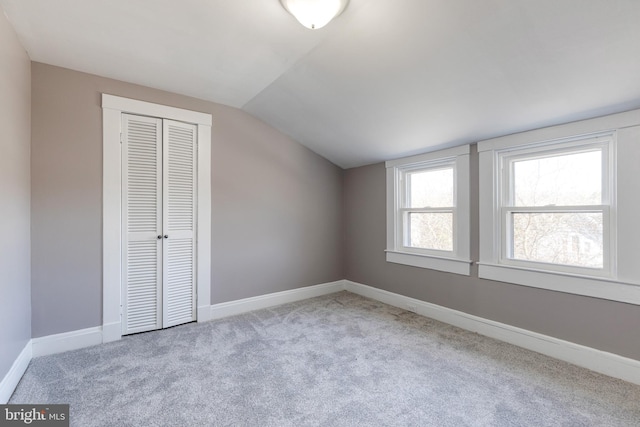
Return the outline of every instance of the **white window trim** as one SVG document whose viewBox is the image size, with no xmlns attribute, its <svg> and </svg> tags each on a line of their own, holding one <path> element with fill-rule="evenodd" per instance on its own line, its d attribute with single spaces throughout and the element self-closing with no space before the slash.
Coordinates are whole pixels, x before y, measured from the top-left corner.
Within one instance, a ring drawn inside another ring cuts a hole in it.
<svg viewBox="0 0 640 427">
<path fill-rule="evenodd" d="M 208 321 L 210 316 L 211 250 L 211 134 L 212 118 L 210 114 L 181 109 L 102 93 L 103 127 L 103 326 L 103 343 L 120 339 L 122 335 L 121 322 L 121 187 L 121 113 L 128 113 L 169 119 L 197 124 L 198 152 L 197 166 L 198 172 L 197 209 L 197 257 L 196 261 L 197 322 Z"/>
<path fill-rule="evenodd" d="M 496 229 L 499 234 L 500 249 L 497 263 L 511 266 L 578 275 L 582 276 L 612 278 L 616 276 L 616 230 L 615 221 L 616 206 L 615 201 L 615 176 L 611 173 L 616 170 L 615 161 L 615 151 L 616 143 L 615 132 L 607 132 L 602 134 L 556 141 L 552 144 L 543 143 L 520 147 L 516 150 L 510 149 L 496 151 L 496 163 L 500 167 L 496 168 L 497 198 L 498 202 L 495 215 L 500 224 L 496 224 Z M 516 212 L 520 211 L 559 212 L 567 211 L 568 206 L 522 207 L 517 207 L 509 203 L 511 189 L 509 185 L 510 171 L 508 164 L 519 159 L 528 158 L 538 153 L 547 154 L 555 153 L 559 155 L 588 149 L 599 149 L 602 153 L 602 204 L 595 206 L 579 206 L 573 207 L 572 211 L 600 211 L 603 215 L 603 248 L 604 256 L 602 269 L 594 269 L 564 265 L 513 259 L 507 256 L 508 248 L 506 242 L 508 236 L 506 220 L 507 212 Z"/>
<path fill-rule="evenodd" d="M 637 221 L 640 210 L 640 202 L 637 197 L 640 187 L 636 174 L 637 165 L 640 160 L 640 109 L 628 112 L 531 131 L 478 142 L 480 185 L 480 257 L 478 273 L 480 278 L 623 302 L 640 305 L 640 254 L 639 246 L 640 232 Z M 612 257 L 609 271 L 605 278 L 582 270 L 551 271 L 544 269 L 544 264 L 505 263 L 501 256 L 502 239 L 500 203 L 497 184 L 500 165 L 498 153 L 513 149 L 519 149 L 536 144 L 553 144 L 571 139 L 583 139 L 609 134 L 614 136 L 615 151 L 609 155 L 609 164 L 613 172 L 611 185 L 617 192 L 610 194 L 612 205 L 609 226 L 616 237 L 609 252 Z"/>
<path fill-rule="evenodd" d="M 387 239 L 386 260 L 389 262 L 465 275 L 470 275 L 471 264 L 470 255 L 470 177 L 469 167 L 470 146 L 466 145 L 453 148 L 395 160 L 386 162 L 387 174 Z M 416 166 L 437 167 L 448 163 L 454 166 L 454 191 L 455 195 L 454 224 L 454 248 L 452 252 L 446 251 L 424 250 L 406 250 L 401 243 L 403 236 L 399 214 L 403 189 L 399 179 L 403 170 Z"/>
</svg>

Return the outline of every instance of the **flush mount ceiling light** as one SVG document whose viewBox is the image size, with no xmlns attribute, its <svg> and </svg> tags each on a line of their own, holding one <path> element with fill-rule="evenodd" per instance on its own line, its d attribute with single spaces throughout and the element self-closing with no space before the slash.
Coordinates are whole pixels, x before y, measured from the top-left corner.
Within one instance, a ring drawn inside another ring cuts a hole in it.
<svg viewBox="0 0 640 427">
<path fill-rule="evenodd" d="M 341 14 L 350 0 L 279 0 L 284 8 L 290 13 L 304 26 L 310 29 L 318 29 L 323 27 L 329 23 L 332 19 Z"/>
</svg>

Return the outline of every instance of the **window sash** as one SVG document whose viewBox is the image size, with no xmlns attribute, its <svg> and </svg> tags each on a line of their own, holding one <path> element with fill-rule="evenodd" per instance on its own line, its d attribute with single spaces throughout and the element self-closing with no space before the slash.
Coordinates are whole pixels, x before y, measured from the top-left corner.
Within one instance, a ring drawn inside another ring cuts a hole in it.
<svg viewBox="0 0 640 427">
<path fill-rule="evenodd" d="M 573 141 L 554 146 L 545 145 L 517 150 L 517 152 L 507 151 L 497 154 L 501 172 L 498 177 L 499 183 L 498 192 L 499 196 L 497 209 L 499 214 L 499 249 L 498 260 L 499 264 L 521 267 L 531 267 L 545 270 L 594 276 L 609 277 L 613 275 L 615 262 L 613 258 L 612 243 L 612 221 L 611 208 L 614 192 L 612 187 L 611 166 L 613 138 L 608 134 L 603 141 L 603 137 L 597 137 Z M 603 217 L 603 264 L 602 268 L 595 268 L 527 260 L 516 259 L 509 256 L 513 251 L 515 238 L 512 234 L 509 221 L 513 213 L 600 213 Z M 601 191 L 602 205 L 592 205 L 564 206 L 560 205 L 540 206 L 515 206 L 514 164 L 519 161 L 598 151 L 601 151 Z"/>
<path fill-rule="evenodd" d="M 513 177 L 515 176 L 514 165 L 518 161 L 531 160 L 596 151 L 601 151 L 601 196 L 603 205 L 608 205 L 612 204 L 613 193 L 610 180 L 610 167 L 611 157 L 610 153 L 612 142 L 612 138 L 608 137 L 603 141 L 602 136 L 598 138 L 590 138 L 586 140 L 563 144 L 559 147 L 551 148 L 545 145 L 527 149 L 521 149 L 516 153 L 504 152 L 499 154 L 502 173 L 500 177 L 500 182 L 501 196 L 500 207 L 506 206 L 515 207 L 515 183 Z"/>
<path fill-rule="evenodd" d="M 396 234 L 397 238 L 396 247 L 401 248 L 407 252 L 412 252 L 424 254 L 441 255 L 450 255 L 456 253 L 456 238 L 457 234 L 456 227 L 456 211 L 455 207 L 442 207 L 438 208 L 402 208 L 398 210 L 399 214 L 398 229 Z M 409 242 L 411 241 L 410 230 L 411 226 L 409 217 L 411 213 L 448 213 L 452 214 L 452 251 L 430 248 L 425 248 L 410 246 Z"/>
<path fill-rule="evenodd" d="M 605 276 L 609 276 L 612 268 L 612 264 L 610 244 L 610 207 L 605 205 L 594 205 L 590 206 L 563 206 L 541 207 L 505 207 L 501 209 L 501 233 L 504 237 L 499 260 L 500 264 L 519 266 L 523 267 L 536 265 L 539 268 L 577 274 L 583 274 L 588 272 L 589 275 Z M 539 261 L 518 259 L 512 256 L 514 251 L 515 239 L 510 222 L 513 213 L 522 213 L 541 214 L 548 213 L 552 214 L 563 213 L 594 213 L 602 215 L 603 263 L 602 268 L 587 267 Z"/>
<path fill-rule="evenodd" d="M 456 223 L 456 206 L 444 207 L 409 207 L 411 189 L 406 175 L 415 173 L 435 171 L 446 169 L 452 169 L 453 181 L 453 193 L 452 198 L 454 205 L 457 199 L 456 164 L 455 158 L 448 158 L 425 163 L 415 164 L 400 168 L 398 168 L 399 180 L 399 199 L 396 208 L 397 219 L 396 224 L 396 239 L 395 246 L 405 252 L 427 255 L 443 256 L 444 255 L 452 255 L 456 253 L 457 230 Z M 410 213 L 451 213 L 453 217 L 452 222 L 452 251 L 436 249 L 415 247 L 409 245 L 410 239 L 410 223 L 409 219 Z"/>
<path fill-rule="evenodd" d="M 452 198 L 454 205 L 456 202 L 456 198 L 457 194 L 456 190 L 457 186 L 456 177 L 456 168 L 455 159 L 445 159 L 441 160 L 411 165 L 405 167 L 399 168 L 398 167 L 400 191 L 399 190 L 400 198 L 397 209 L 432 209 L 430 206 L 411 208 L 410 204 L 411 196 L 410 197 L 411 191 L 410 180 L 408 179 L 408 175 L 423 172 L 429 172 L 447 169 L 451 169 L 453 177 L 453 193 Z"/>
</svg>

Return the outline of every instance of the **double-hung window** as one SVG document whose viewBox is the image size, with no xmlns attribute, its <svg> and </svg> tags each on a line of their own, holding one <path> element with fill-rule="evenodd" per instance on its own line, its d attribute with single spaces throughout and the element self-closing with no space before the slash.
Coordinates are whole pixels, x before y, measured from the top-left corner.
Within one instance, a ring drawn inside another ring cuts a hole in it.
<svg viewBox="0 0 640 427">
<path fill-rule="evenodd" d="M 610 171 L 610 161 L 615 146 L 611 134 L 560 143 L 505 151 L 498 154 L 501 172 L 498 177 L 501 245 L 500 262 L 509 265 L 528 267 L 563 272 L 600 276 L 611 276 L 616 235 L 612 233 L 611 212 L 615 207 L 613 182 Z"/>
<path fill-rule="evenodd" d="M 455 148 L 387 162 L 387 199 L 388 205 L 387 218 L 388 224 L 387 261 L 469 275 L 469 145 Z"/>
<path fill-rule="evenodd" d="M 479 174 L 479 278 L 635 304 L 640 305 L 640 228 L 637 224 L 640 213 L 640 181 L 637 177 L 640 163 L 640 110 L 628 112 L 514 134 L 478 142 Z"/>
</svg>

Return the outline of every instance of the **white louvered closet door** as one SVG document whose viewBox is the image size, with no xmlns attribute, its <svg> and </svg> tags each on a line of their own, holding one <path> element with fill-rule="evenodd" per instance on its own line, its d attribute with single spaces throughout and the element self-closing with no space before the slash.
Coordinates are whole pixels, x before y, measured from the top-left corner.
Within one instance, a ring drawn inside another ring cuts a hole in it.
<svg viewBox="0 0 640 427">
<path fill-rule="evenodd" d="M 163 246 L 163 327 L 169 327 L 195 320 L 195 242 L 196 158 L 196 126 L 164 119 L 164 141 L 163 210 L 163 227 L 165 235 Z"/>
<path fill-rule="evenodd" d="M 122 307 L 123 334 L 128 334 L 162 328 L 162 181 L 162 119 L 127 115 L 123 115 L 122 131 L 122 170 L 123 174 L 122 211 Z"/>
<path fill-rule="evenodd" d="M 123 335 L 169 327 L 195 320 L 195 267 L 196 135 L 196 126 L 167 120 L 123 114 L 123 195 L 122 276 Z"/>
</svg>

